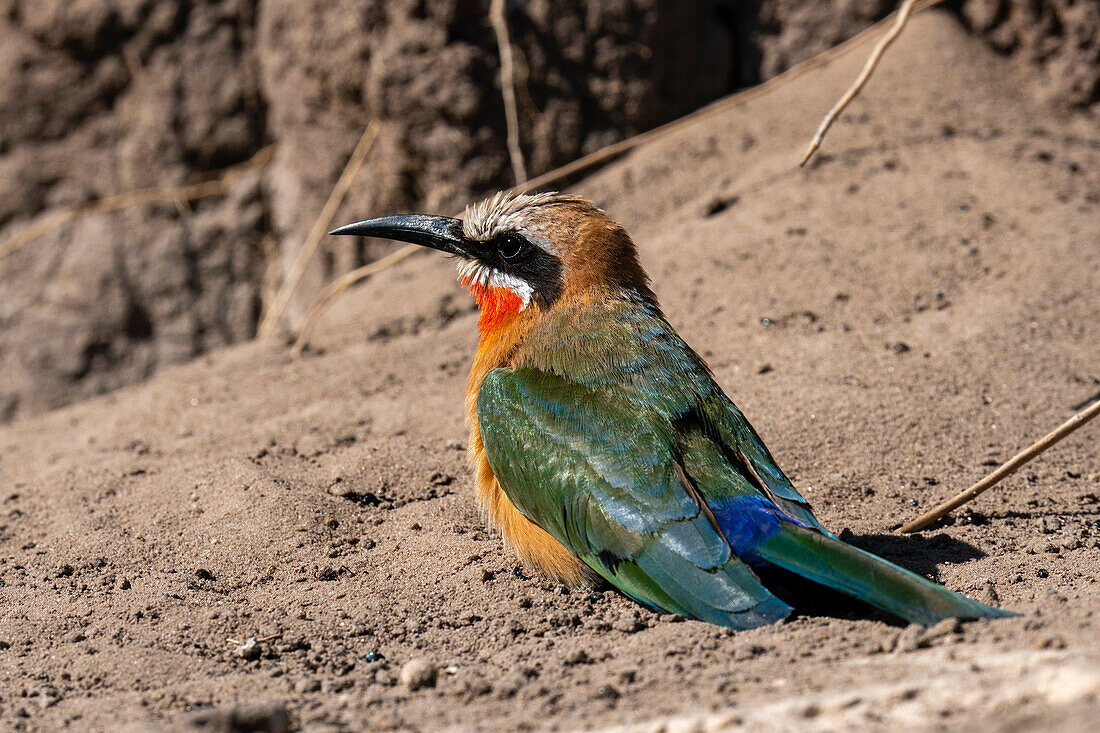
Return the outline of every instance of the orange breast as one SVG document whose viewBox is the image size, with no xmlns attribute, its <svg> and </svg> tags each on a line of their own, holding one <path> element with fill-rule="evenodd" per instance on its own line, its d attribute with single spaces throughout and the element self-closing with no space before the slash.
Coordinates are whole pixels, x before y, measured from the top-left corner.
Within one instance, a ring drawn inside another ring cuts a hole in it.
<svg viewBox="0 0 1100 733">
<path fill-rule="evenodd" d="M 517 334 L 527 327 L 519 311 L 499 310 L 489 315 L 482 304 L 481 337 L 469 377 L 466 394 L 466 420 L 470 431 L 469 458 L 475 472 L 478 502 L 490 527 L 501 532 L 506 546 L 515 553 L 523 563 L 550 577 L 570 586 L 585 585 L 590 579 L 590 570 L 550 534 L 521 514 L 511 503 L 490 466 L 482 440 L 477 417 L 477 392 L 486 374 L 495 368 L 507 365 Z M 511 308 L 505 296 L 501 296 L 501 309 Z M 485 301 L 490 306 L 495 302 Z"/>
</svg>

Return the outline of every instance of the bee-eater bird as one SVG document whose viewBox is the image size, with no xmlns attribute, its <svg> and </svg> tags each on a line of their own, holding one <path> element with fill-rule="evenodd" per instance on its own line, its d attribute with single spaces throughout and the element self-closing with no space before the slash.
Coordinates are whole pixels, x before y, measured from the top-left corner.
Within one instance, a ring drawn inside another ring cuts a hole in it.
<svg viewBox="0 0 1100 733">
<path fill-rule="evenodd" d="M 421 215 L 388 216 L 348 225 L 332 232 L 400 240 L 436 249 L 458 257 L 460 282 L 470 290 L 480 309 L 480 338 L 466 390 L 469 448 L 480 503 L 488 519 L 525 563 L 572 587 L 603 579 L 631 598 L 651 608 L 738 629 L 750 628 L 784 619 L 793 609 L 764 586 L 757 571 L 776 567 L 861 600 L 913 623 L 931 624 L 945 618 L 999 617 L 1012 614 L 964 597 L 834 537 L 817 521 L 810 507 L 779 467 L 755 430 L 713 379 L 710 369 L 665 320 L 628 233 L 602 211 L 581 197 L 546 192 L 538 195 L 499 195 L 466 209 L 463 219 Z"/>
</svg>

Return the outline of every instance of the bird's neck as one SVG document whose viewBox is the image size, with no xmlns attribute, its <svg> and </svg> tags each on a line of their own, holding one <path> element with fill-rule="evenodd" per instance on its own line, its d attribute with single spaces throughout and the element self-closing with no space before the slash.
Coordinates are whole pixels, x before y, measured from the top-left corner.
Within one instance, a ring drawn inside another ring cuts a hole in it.
<svg viewBox="0 0 1100 733">
<path fill-rule="evenodd" d="M 682 343 L 664 319 L 656 302 L 642 294 L 622 294 L 612 297 L 605 293 L 594 290 L 576 294 L 546 310 L 534 305 L 519 312 L 504 310 L 490 313 L 482 306 L 482 329 L 467 387 L 467 397 L 472 411 L 481 382 L 491 370 L 501 367 L 527 367 L 552 372 L 582 382 L 605 382 L 621 370 L 624 363 L 631 363 L 653 346 L 653 339 Z"/>
<path fill-rule="evenodd" d="M 469 376 L 467 391 L 468 401 L 476 400 L 476 393 L 483 379 L 492 369 L 509 365 L 512 356 L 526 329 L 523 321 L 527 320 L 506 295 L 497 300 L 491 300 L 483 304 L 479 303 L 481 310 L 479 322 L 479 341 Z"/>
</svg>

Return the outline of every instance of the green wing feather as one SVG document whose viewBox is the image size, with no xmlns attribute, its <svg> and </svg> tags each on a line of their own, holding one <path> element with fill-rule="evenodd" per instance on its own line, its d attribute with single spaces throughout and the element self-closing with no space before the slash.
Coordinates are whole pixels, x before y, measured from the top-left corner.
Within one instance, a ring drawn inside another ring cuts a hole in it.
<svg viewBox="0 0 1100 733">
<path fill-rule="evenodd" d="M 509 499 L 523 515 L 540 525 L 597 573 L 626 594 L 653 607 L 736 628 L 754 627 L 784 618 L 792 609 L 763 587 L 752 570 L 732 554 L 730 546 L 686 486 L 675 458 L 675 431 L 661 416 L 641 409 L 605 390 L 594 390 L 536 369 L 497 369 L 486 377 L 478 393 L 478 418 L 488 460 Z"/>
</svg>

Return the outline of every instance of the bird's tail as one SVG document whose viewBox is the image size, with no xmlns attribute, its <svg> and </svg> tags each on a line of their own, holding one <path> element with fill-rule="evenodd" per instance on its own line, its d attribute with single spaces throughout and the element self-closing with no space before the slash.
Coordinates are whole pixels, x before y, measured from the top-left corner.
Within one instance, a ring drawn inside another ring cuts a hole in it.
<svg viewBox="0 0 1100 733">
<path fill-rule="evenodd" d="M 754 543 L 753 552 L 760 560 L 859 599 L 912 623 L 931 625 L 946 618 L 972 619 L 1010 617 L 1018 614 L 986 605 L 949 590 L 881 558 L 836 539 L 796 524 L 781 522 L 774 532 Z"/>
</svg>

